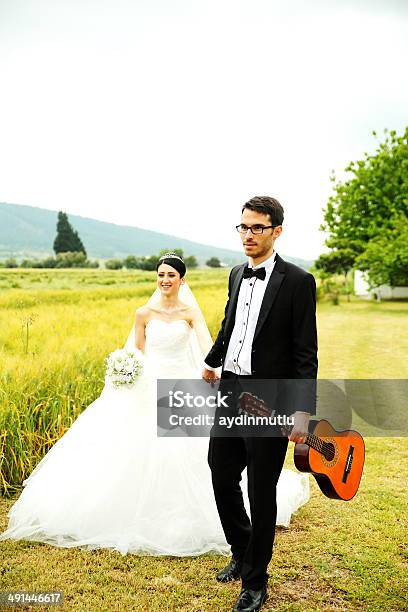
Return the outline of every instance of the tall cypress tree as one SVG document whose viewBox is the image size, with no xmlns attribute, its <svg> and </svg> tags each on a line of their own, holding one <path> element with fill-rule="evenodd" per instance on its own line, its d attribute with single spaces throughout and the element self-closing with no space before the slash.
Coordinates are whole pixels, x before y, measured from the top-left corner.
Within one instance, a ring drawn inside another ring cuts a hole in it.
<svg viewBox="0 0 408 612">
<path fill-rule="evenodd" d="M 78 233 L 74 230 L 68 220 L 67 214 L 61 211 L 58 213 L 57 230 L 57 235 L 54 241 L 53 248 L 56 254 L 64 252 L 83 252 L 86 256 L 86 252 L 82 242 L 79 237 Z"/>
<path fill-rule="evenodd" d="M 72 250 L 76 252 L 83 252 L 86 256 L 87 254 L 84 246 L 76 230 L 73 230 L 73 240 L 72 240 L 74 248 Z"/>
</svg>

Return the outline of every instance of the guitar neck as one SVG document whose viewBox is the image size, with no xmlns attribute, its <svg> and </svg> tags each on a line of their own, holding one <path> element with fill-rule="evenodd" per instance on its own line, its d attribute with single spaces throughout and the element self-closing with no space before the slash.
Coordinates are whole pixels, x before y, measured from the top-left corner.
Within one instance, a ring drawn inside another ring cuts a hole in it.
<svg viewBox="0 0 408 612">
<path fill-rule="evenodd" d="M 323 455 L 325 455 L 325 451 L 327 451 L 328 446 L 329 445 L 320 438 L 314 434 L 307 434 L 306 438 L 304 443 Z"/>
</svg>

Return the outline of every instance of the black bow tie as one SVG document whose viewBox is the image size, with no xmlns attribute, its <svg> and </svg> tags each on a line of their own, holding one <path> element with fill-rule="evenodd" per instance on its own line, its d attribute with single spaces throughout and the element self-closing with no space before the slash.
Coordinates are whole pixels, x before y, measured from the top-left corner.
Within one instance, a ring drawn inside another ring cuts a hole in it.
<svg viewBox="0 0 408 612">
<path fill-rule="evenodd" d="M 266 272 L 265 267 L 260 268 L 255 270 L 251 268 L 247 267 L 245 267 L 243 273 L 243 278 L 249 278 L 256 277 L 262 280 L 264 280 L 266 276 Z"/>
</svg>

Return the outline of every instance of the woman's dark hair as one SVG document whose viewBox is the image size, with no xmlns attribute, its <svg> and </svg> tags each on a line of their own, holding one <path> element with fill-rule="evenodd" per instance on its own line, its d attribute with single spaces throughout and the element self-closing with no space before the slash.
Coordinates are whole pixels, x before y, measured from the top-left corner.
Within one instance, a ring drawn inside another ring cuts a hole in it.
<svg viewBox="0 0 408 612">
<path fill-rule="evenodd" d="M 249 209 L 261 213 L 270 215 L 271 223 L 273 226 L 282 225 L 284 218 L 284 211 L 282 206 L 277 199 L 267 196 L 256 196 L 251 199 L 243 205 L 241 213 L 246 209 Z"/>
<path fill-rule="evenodd" d="M 181 278 L 183 278 L 186 272 L 186 267 L 184 262 L 181 257 L 179 257 L 176 253 L 170 252 L 160 257 L 156 266 L 156 272 L 160 265 L 164 263 L 169 265 L 179 272 Z"/>
</svg>

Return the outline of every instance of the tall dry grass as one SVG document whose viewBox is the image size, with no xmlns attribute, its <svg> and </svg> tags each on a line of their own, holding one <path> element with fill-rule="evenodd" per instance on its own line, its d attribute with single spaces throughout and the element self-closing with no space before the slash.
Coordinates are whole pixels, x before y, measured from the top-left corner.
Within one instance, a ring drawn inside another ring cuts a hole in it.
<svg viewBox="0 0 408 612">
<path fill-rule="evenodd" d="M 109 352 L 124 345 L 133 322 L 134 311 L 147 300 L 155 288 L 155 273 L 135 271 L 75 270 L 4 270 L 0 275 L 0 284 L 4 287 L 0 297 L 0 493 L 6 495 L 13 494 L 52 445 L 58 440 L 77 417 L 102 391 L 104 378 L 104 359 Z M 188 280 L 202 308 L 212 334 L 216 332 L 226 295 L 227 270 L 215 270 L 204 273 L 200 270 L 189 273 Z"/>
</svg>

